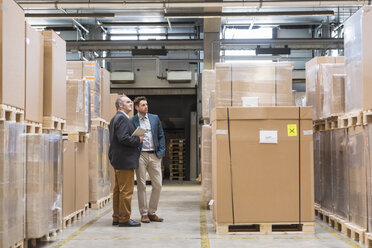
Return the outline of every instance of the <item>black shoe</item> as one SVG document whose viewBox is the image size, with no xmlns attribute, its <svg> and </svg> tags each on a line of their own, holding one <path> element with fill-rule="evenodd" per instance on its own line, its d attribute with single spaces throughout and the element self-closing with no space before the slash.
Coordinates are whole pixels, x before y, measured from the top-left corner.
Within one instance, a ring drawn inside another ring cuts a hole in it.
<svg viewBox="0 0 372 248">
<path fill-rule="evenodd" d="M 134 221 L 131 219 L 128 221 L 123 223 L 119 223 L 119 227 L 140 227 L 141 225 L 141 223 Z"/>
<path fill-rule="evenodd" d="M 113 221 L 112 224 L 114 226 L 119 225 L 119 222 L 117 221 Z"/>
</svg>

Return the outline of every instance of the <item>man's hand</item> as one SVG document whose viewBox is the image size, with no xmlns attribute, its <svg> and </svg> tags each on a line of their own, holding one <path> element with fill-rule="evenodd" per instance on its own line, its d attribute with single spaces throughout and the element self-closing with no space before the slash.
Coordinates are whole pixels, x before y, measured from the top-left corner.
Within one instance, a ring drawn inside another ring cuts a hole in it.
<svg viewBox="0 0 372 248">
<path fill-rule="evenodd" d="M 140 136 L 139 135 L 140 141 L 140 143 L 142 143 L 144 138 L 144 135 Z"/>
</svg>

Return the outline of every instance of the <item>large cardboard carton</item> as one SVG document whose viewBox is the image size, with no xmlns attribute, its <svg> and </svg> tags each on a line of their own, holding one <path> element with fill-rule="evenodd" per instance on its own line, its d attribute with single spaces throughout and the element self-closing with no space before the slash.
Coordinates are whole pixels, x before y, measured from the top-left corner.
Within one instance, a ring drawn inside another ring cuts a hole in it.
<svg viewBox="0 0 372 248">
<path fill-rule="evenodd" d="M 44 50 L 44 39 L 41 33 L 33 29 L 30 25 L 26 24 L 26 62 L 25 69 L 26 67 L 25 75 L 26 79 L 25 80 L 25 120 L 35 122 L 42 123 L 43 111 L 43 90 Z"/>
<path fill-rule="evenodd" d="M 312 109 L 307 107 L 267 107 L 247 108 L 234 107 L 230 108 L 216 108 L 212 113 L 212 178 L 214 203 L 213 210 L 213 218 L 218 223 L 232 224 L 277 223 L 297 223 L 314 221 L 313 209 L 314 201 L 314 194 L 312 116 Z"/>
<path fill-rule="evenodd" d="M 63 181 L 62 196 L 62 216 L 65 217 L 75 212 L 76 211 L 75 204 L 76 177 L 75 168 L 75 143 L 68 140 L 63 140 L 63 160 L 62 177 Z"/>
<path fill-rule="evenodd" d="M 103 68 L 101 68 L 101 114 L 102 118 L 109 122 L 111 120 L 110 109 L 110 83 L 111 85 L 110 76 L 110 72 Z"/>
<path fill-rule="evenodd" d="M 372 99 L 369 94 L 372 90 L 372 72 L 371 68 L 372 62 L 372 47 L 370 46 L 372 39 L 372 32 L 370 32 L 370 26 L 372 22 L 372 6 L 365 6 L 360 9 L 345 22 L 344 43 L 345 64 L 346 82 L 346 88 L 345 92 L 346 96 L 346 112 L 352 112 L 362 110 L 367 110 L 372 109 Z"/>
<path fill-rule="evenodd" d="M 66 119 L 66 42 L 57 34 L 53 30 L 42 31 L 44 38 L 44 87 L 43 92 L 44 98 L 43 109 L 43 116 L 53 116 L 59 118 Z"/>
<path fill-rule="evenodd" d="M 209 107 L 210 95 L 212 91 L 215 91 L 216 85 L 216 74 L 214 70 L 203 70 L 202 77 L 202 113 L 203 119 L 207 120 L 210 118 L 209 113 Z"/>
<path fill-rule="evenodd" d="M 323 79 L 323 75 L 321 64 L 344 64 L 344 57 L 342 56 L 337 57 L 323 56 L 319 56 L 315 57 L 306 63 L 306 106 L 313 106 L 313 116 L 314 120 L 320 119 L 322 116 L 324 97 Z"/>
<path fill-rule="evenodd" d="M 75 203 L 75 210 L 79 210 L 84 209 L 85 205 L 89 203 L 89 160 L 88 156 L 89 154 L 88 147 L 88 143 L 75 143 L 76 148 L 75 149 L 76 162 L 75 167 L 76 178 L 75 181 L 76 186 Z"/>
<path fill-rule="evenodd" d="M 0 103 L 23 109 L 25 105 L 24 101 L 25 87 L 25 21 L 23 9 L 13 0 L 0 0 L 1 7 L 0 14 L 0 60 L 1 58 L 0 67 Z"/>
</svg>

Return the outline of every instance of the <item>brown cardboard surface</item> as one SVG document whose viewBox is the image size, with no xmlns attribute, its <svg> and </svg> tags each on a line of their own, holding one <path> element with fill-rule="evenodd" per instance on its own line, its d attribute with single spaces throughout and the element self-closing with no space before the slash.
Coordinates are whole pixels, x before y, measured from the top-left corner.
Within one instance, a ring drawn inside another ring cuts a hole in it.
<svg viewBox="0 0 372 248">
<path fill-rule="evenodd" d="M 101 68 L 101 115 L 104 120 L 109 121 L 111 120 L 110 107 L 110 82 L 111 84 L 110 77 L 110 72 L 103 68 Z"/>
<path fill-rule="evenodd" d="M 332 80 L 332 95 L 331 110 L 333 114 L 340 114 L 345 113 L 345 75 L 335 74 L 337 75 L 333 75 Z"/>
<path fill-rule="evenodd" d="M 0 71 L 1 75 L 0 82 L 0 103 L 23 109 L 25 105 L 24 99 L 25 95 L 25 21 L 23 9 L 13 0 L 0 0 L 1 7 L 0 14 Z"/>
<path fill-rule="evenodd" d="M 66 131 L 81 132 L 88 132 L 90 125 L 90 87 L 88 81 L 84 80 L 66 80 L 66 102 L 68 102 L 66 109 Z"/>
<path fill-rule="evenodd" d="M 62 216 L 65 217 L 71 214 L 76 211 L 75 206 L 75 193 L 76 187 L 75 183 L 76 179 L 75 168 L 75 143 L 68 140 L 63 140 L 63 160 L 62 177 L 63 181 L 62 198 Z"/>
<path fill-rule="evenodd" d="M 213 218 L 218 223 L 263 223 L 313 221 L 314 192 L 312 123 L 311 108 L 285 107 L 237 108 L 216 108 L 212 115 L 212 153 L 213 197 L 214 201 Z M 260 130 L 276 130 L 278 134 L 278 144 L 264 144 L 259 141 Z M 288 124 L 297 126 L 297 136 L 288 136 Z M 300 122 L 299 117 L 304 117 Z M 227 115 L 229 114 L 229 126 Z"/>
<path fill-rule="evenodd" d="M 43 116 L 54 116 L 59 118 L 66 119 L 66 42 L 52 30 L 42 31 L 44 38 L 44 93 L 43 91 L 44 99 L 44 104 L 43 102 L 44 110 Z"/>
<path fill-rule="evenodd" d="M 41 33 L 33 29 L 30 25 L 26 24 L 26 62 L 25 69 L 26 67 L 25 76 L 25 120 L 35 122 L 42 123 L 43 111 L 43 80 L 44 58 L 44 39 Z"/>
<path fill-rule="evenodd" d="M 88 154 L 89 156 L 88 145 L 87 143 L 76 143 L 76 163 L 75 167 L 76 171 L 76 182 L 75 180 L 76 187 L 75 206 L 75 210 L 78 210 L 83 209 L 86 204 L 89 203 L 89 161 Z"/>
<path fill-rule="evenodd" d="M 79 80 L 83 79 L 83 62 L 81 61 L 67 61 L 66 64 L 66 71 L 67 79 L 70 80 L 76 79 Z"/>
</svg>

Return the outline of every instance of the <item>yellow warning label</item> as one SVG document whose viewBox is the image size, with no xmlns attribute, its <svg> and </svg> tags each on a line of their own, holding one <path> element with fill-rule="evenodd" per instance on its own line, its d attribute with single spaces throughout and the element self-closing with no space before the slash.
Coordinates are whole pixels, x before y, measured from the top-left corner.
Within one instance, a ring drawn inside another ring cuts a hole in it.
<svg viewBox="0 0 372 248">
<path fill-rule="evenodd" d="M 288 124 L 287 126 L 288 132 L 288 136 L 297 136 L 297 125 L 295 124 Z"/>
</svg>

